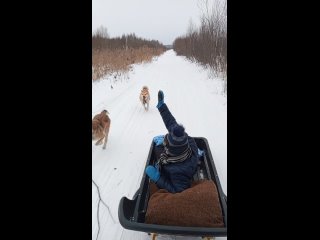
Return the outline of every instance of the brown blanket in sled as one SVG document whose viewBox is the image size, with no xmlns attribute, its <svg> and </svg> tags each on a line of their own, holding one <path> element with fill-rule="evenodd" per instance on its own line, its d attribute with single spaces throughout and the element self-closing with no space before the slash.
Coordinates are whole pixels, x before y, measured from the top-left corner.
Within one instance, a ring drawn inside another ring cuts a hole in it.
<svg viewBox="0 0 320 240">
<path fill-rule="evenodd" d="M 159 190 L 155 184 L 150 183 L 150 192 L 151 196 L 148 205 L 145 221 L 146 223 L 153 224 L 177 226 L 194 227 L 224 227 L 222 212 L 219 200 L 218 193 L 215 183 L 213 181 L 205 180 L 194 182 L 191 188 L 187 189 L 182 192 L 173 194 L 163 189 Z"/>
</svg>

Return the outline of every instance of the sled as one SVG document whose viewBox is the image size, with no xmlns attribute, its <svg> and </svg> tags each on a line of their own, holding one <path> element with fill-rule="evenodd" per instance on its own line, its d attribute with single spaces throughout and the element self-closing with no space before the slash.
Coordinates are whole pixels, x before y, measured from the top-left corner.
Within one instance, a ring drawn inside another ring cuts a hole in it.
<svg viewBox="0 0 320 240">
<path fill-rule="evenodd" d="M 140 187 L 136 192 L 132 200 L 125 197 L 122 197 L 119 204 L 118 213 L 120 224 L 126 229 L 145 232 L 151 234 L 152 240 L 154 240 L 158 234 L 173 235 L 194 236 L 203 237 L 203 239 L 212 239 L 215 237 L 227 236 L 227 197 L 223 192 L 210 150 L 207 139 L 202 137 L 194 137 L 195 140 L 199 149 L 204 150 L 204 154 L 200 159 L 197 172 L 194 174 L 193 179 L 195 181 L 203 179 L 213 180 L 216 185 L 218 191 L 224 224 L 224 227 L 215 228 L 207 227 L 189 227 L 149 224 L 145 223 L 145 217 L 147 210 L 149 198 L 149 177 L 144 173 L 141 182 Z M 153 163 L 155 159 L 155 153 L 154 149 L 155 145 L 152 140 L 152 142 L 145 167 Z"/>
</svg>

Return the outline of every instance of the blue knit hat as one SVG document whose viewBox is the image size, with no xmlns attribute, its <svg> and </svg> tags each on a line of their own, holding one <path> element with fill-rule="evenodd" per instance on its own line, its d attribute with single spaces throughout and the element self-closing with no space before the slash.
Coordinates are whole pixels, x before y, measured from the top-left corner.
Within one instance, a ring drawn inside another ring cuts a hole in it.
<svg viewBox="0 0 320 240">
<path fill-rule="evenodd" d="M 178 147 L 187 146 L 188 144 L 188 136 L 186 132 L 185 133 L 185 129 L 182 125 L 176 124 L 173 126 L 172 126 L 168 135 L 168 141 L 170 146 L 173 147 Z"/>
</svg>

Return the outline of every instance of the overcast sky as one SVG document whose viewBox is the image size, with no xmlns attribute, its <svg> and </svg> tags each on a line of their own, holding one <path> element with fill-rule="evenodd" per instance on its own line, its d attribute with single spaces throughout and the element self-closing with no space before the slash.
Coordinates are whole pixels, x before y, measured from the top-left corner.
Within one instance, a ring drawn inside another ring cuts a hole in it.
<svg viewBox="0 0 320 240">
<path fill-rule="evenodd" d="M 198 5 L 199 0 L 92 0 L 92 28 L 93 32 L 101 25 L 105 26 L 108 30 L 110 37 L 117 37 L 123 34 L 135 33 L 137 37 L 141 37 L 150 40 L 157 40 L 166 45 L 168 44 L 172 44 L 175 38 L 179 36 L 184 35 L 187 31 L 190 19 L 198 26 L 200 21 L 201 11 Z M 213 0 L 209 0 L 211 3 Z"/>
</svg>

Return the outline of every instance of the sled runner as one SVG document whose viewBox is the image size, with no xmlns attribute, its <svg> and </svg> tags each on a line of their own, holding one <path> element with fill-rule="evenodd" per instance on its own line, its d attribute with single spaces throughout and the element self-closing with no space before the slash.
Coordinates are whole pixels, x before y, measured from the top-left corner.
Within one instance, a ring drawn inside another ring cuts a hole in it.
<svg viewBox="0 0 320 240">
<path fill-rule="evenodd" d="M 227 198 L 222 189 L 213 160 L 209 146 L 206 138 L 200 137 L 194 137 L 195 140 L 199 149 L 204 151 L 204 154 L 200 158 L 197 171 L 192 178 L 194 182 L 204 179 L 211 180 L 215 183 L 218 196 L 217 202 L 220 203 L 223 221 L 223 227 L 190 227 L 166 225 L 152 224 L 146 223 L 146 215 L 148 207 L 148 203 L 150 198 L 150 181 L 148 176 L 144 173 L 141 182 L 140 187 L 131 200 L 125 197 L 122 197 L 119 204 L 118 213 L 120 224 L 125 228 L 130 230 L 146 232 L 152 235 L 152 239 L 156 239 L 157 234 L 175 235 L 196 236 L 202 237 L 205 239 L 212 239 L 215 237 L 227 236 Z M 154 164 L 155 158 L 155 145 L 152 141 L 147 160 L 146 165 Z"/>
</svg>

